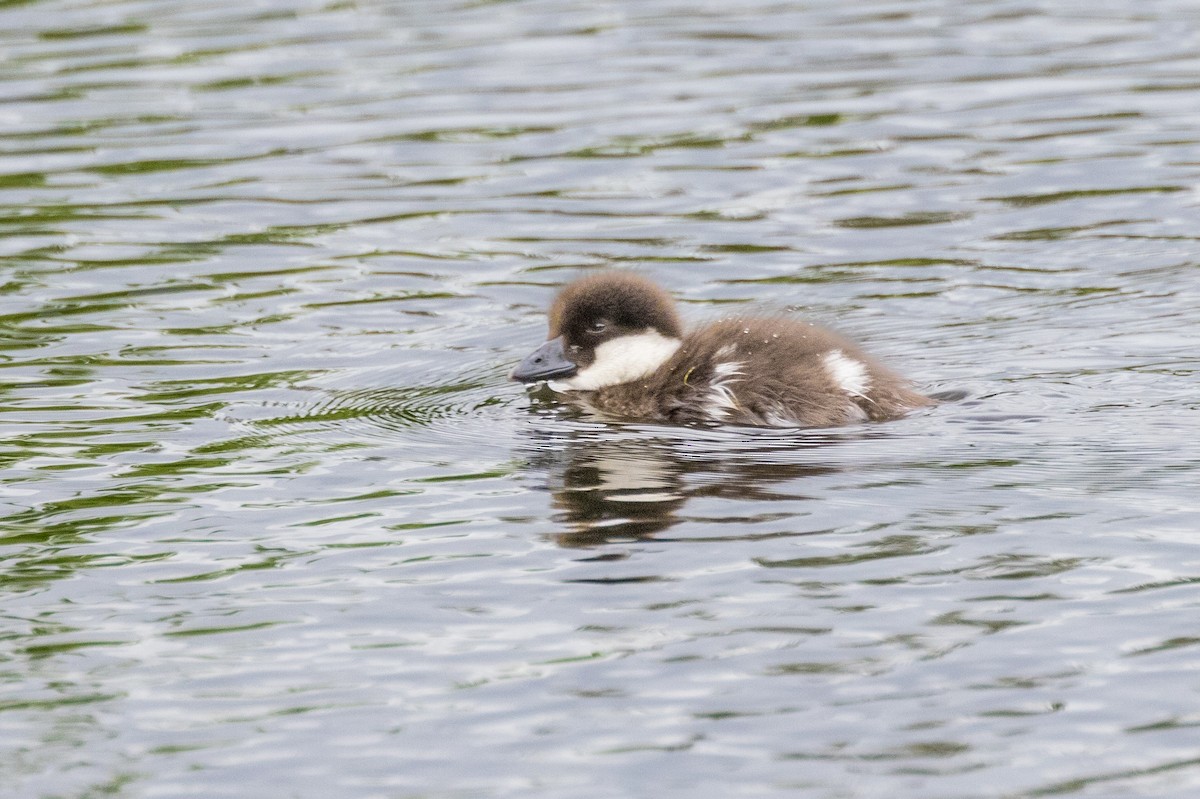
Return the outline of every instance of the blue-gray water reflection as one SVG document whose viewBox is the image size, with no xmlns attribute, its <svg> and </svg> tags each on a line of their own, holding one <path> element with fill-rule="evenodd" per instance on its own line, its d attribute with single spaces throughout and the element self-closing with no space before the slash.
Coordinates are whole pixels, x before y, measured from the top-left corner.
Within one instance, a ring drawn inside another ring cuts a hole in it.
<svg viewBox="0 0 1200 799">
<path fill-rule="evenodd" d="M 1122 0 L 813 3 L 746 0 L 305 1 L 0 0 L 0 779 L 5 797 L 603 797 L 665 795 L 864 797 L 1193 796 L 1200 784 L 1197 756 L 1197 361 L 1200 18 L 1188 0 L 1132 5 Z M 817 431 L 664 428 L 579 418 L 504 378 L 542 332 L 552 290 L 591 267 L 634 268 L 670 288 L 692 322 L 753 308 L 805 315 L 840 328 L 947 402 L 892 424 Z"/>
</svg>

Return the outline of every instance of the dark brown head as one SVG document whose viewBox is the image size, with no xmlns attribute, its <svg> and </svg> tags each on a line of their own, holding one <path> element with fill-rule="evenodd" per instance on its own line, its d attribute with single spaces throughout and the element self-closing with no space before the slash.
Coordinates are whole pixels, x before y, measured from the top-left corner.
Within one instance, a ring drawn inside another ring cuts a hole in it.
<svg viewBox="0 0 1200 799">
<path fill-rule="evenodd" d="M 511 374 L 512 379 L 527 382 L 555 380 L 554 388 L 570 390 L 590 390 L 638 379 L 653 371 L 666 361 L 679 345 L 682 329 L 671 298 L 665 291 L 649 280 L 627 272 L 603 272 L 580 279 L 566 286 L 556 298 L 550 309 L 548 341 L 523 361 Z"/>
</svg>

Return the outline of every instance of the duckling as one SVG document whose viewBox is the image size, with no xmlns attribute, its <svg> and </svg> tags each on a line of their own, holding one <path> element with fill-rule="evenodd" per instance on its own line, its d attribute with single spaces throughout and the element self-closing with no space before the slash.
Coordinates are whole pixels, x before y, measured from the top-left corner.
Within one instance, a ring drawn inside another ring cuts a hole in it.
<svg viewBox="0 0 1200 799">
<path fill-rule="evenodd" d="M 582 277 L 561 290 L 549 310 L 549 338 L 510 372 L 510 379 L 526 383 L 544 381 L 569 401 L 604 415 L 621 419 L 673 423 L 708 423 L 776 427 L 826 427 L 893 419 L 935 401 L 915 391 L 905 380 L 874 361 L 852 342 L 835 333 L 806 322 L 780 317 L 728 318 L 685 332 L 669 294 L 656 284 L 633 273 L 609 271 Z"/>
</svg>

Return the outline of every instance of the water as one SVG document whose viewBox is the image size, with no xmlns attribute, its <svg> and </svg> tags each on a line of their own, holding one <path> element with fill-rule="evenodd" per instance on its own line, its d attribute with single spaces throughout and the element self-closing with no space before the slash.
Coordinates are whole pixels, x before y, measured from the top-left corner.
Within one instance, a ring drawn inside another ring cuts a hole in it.
<svg viewBox="0 0 1200 799">
<path fill-rule="evenodd" d="M 517 797 L 742 796 L 882 797 L 1193 796 L 1200 784 L 1197 366 L 1200 16 L 1191 2 L 718 2 L 666 0 L 591 2 L 10 0 L 0 6 L 0 766 L 8 797 Z M 669 286 L 693 321 L 761 306 L 834 323 L 930 390 L 961 398 L 900 422 L 827 431 L 695 430 L 585 422 L 503 378 L 540 337 L 553 287 L 601 265 L 633 268 Z"/>
</svg>

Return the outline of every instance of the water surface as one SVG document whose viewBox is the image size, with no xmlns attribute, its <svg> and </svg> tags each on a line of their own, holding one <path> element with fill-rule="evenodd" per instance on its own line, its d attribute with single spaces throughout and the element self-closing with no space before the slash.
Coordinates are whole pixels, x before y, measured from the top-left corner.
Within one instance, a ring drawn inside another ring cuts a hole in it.
<svg viewBox="0 0 1200 799">
<path fill-rule="evenodd" d="M 11 797 L 614 797 L 680 795 L 856 797 L 1192 797 L 1200 786 L 1197 324 L 1200 320 L 1200 17 L 1191 3 L 1061 2 L 625 2 L 19 0 L 0 3 L 0 775 Z M 540 340 L 553 288 L 594 267 L 632 268 L 669 286 L 693 322 L 762 307 L 836 324 L 930 390 L 961 398 L 896 423 L 817 431 L 670 428 L 585 421 L 505 380 L 508 368 Z"/>
</svg>

